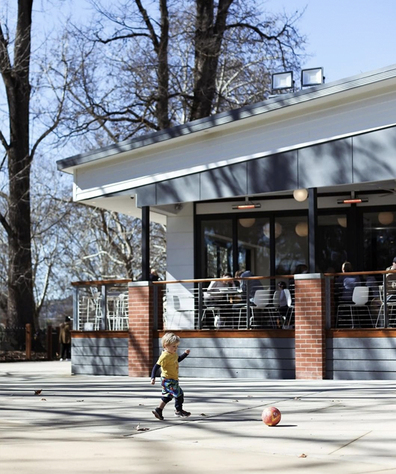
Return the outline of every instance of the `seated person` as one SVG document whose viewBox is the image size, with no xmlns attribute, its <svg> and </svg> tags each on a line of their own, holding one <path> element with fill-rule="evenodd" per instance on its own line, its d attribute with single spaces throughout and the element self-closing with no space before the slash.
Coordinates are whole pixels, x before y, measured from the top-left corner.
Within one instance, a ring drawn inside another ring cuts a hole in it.
<svg viewBox="0 0 396 474">
<path fill-rule="evenodd" d="M 277 287 L 278 285 L 278 293 L 279 291 L 278 300 L 279 306 L 278 308 L 279 312 L 283 318 L 285 318 L 288 310 L 288 305 L 286 293 L 284 290 L 287 288 L 285 282 L 283 281 L 279 281 Z"/>
<path fill-rule="evenodd" d="M 250 301 L 252 301 L 257 290 L 259 289 L 263 289 L 263 287 L 260 281 L 258 280 L 242 280 L 241 285 L 242 294 L 244 295 L 243 298 L 246 299 L 247 297 L 246 292 L 247 294 L 247 290 L 249 287 L 249 293 L 248 298 L 249 296 Z M 242 273 L 241 278 L 247 278 L 252 277 L 255 275 L 250 271 L 246 271 Z"/>
<path fill-rule="evenodd" d="M 240 288 L 242 283 L 242 281 L 240 279 L 241 275 L 245 272 L 243 270 L 239 270 L 235 272 L 234 280 L 235 286 L 236 288 Z"/>
<path fill-rule="evenodd" d="M 224 273 L 222 277 L 222 278 L 230 280 L 228 281 L 211 281 L 211 282 L 207 290 L 207 292 L 209 292 L 214 289 L 219 288 L 233 288 L 236 286 L 233 279 L 232 275 L 229 273 Z"/>
<path fill-rule="evenodd" d="M 386 288 L 387 300 L 396 300 L 396 273 L 391 273 L 386 275 Z M 386 270 L 392 270 L 396 271 L 396 257 L 394 257 L 392 264 L 390 267 L 386 268 Z"/>
<path fill-rule="evenodd" d="M 350 276 L 344 275 L 346 276 L 339 276 L 336 281 L 336 288 L 338 291 L 338 299 L 340 303 L 347 303 L 352 302 L 353 289 L 361 283 L 359 275 L 348 275 Z M 351 262 L 344 262 L 342 266 L 342 272 L 345 273 L 353 272 L 353 268 Z"/>
</svg>

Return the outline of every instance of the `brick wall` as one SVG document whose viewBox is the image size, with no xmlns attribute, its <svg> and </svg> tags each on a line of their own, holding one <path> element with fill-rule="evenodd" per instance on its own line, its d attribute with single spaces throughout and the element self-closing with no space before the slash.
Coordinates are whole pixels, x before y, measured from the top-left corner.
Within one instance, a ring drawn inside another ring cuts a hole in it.
<svg viewBox="0 0 396 474">
<path fill-rule="evenodd" d="M 325 329 L 325 281 L 323 275 L 319 274 L 304 274 L 302 275 L 295 275 L 295 355 L 296 379 L 325 379 L 326 344 Z"/>
<path fill-rule="evenodd" d="M 149 377 L 153 363 L 153 324 L 154 320 L 153 315 L 154 311 L 153 298 L 154 288 L 149 282 L 134 282 L 129 284 L 128 290 L 129 292 L 129 333 L 128 356 L 128 368 L 129 376 L 142 377 Z"/>
</svg>

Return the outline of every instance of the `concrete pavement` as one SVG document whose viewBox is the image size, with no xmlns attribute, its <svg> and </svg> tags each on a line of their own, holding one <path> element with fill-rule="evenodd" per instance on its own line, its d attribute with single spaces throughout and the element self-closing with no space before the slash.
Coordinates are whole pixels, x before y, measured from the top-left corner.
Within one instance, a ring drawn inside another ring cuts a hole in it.
<svg viewBox="0 0 396 474">
<path fill-rule="evenodd" d="M 396 381 L 260 381 L 249 379 L 207 379 L 183 378 L 181 382 L 186 396 L 185 408 L 193 413 L 189 419 L 173 418 L 173 405 L 165 409 L 165 422 L 159 422 L 150 412 L 159 403 L 160 385 L 151 386 L 149 378 L 107 377 L 70 375 L 70 362 L 39 362 L 0 363 L 0 472 L 5 474 L 86 473 L 148 473 L 153 474 L 174 471 L 184 474 L 207 473 L 295 473 L 299 472 L 351 474 L 376 473 L 396 474 Z M 261 410 L 270 405 L 278 407 L 283 415 L 278 427 L 267 427 L 261 420 Z"/>
</svg>

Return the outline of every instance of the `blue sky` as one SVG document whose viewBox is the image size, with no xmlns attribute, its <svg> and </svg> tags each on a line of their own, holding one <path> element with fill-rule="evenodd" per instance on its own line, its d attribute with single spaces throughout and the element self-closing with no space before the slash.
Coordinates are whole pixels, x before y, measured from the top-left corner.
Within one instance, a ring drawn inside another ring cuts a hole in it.
<svg viewBox="0 0 396 474">
<path fill-rule="evenodd" d="M 302 11 L 306 5 L 306 10 L 299 24 L 300 31 L 308 37 L 309 43 L 306 48 L 306 52 L 315 56 L 304 62 L 303 68 L 316 67 L 323 67 L 327 83 L 394 64 L 396 64 L 396 43 L 395 36 L 396 0 L 270 0 L 266 0 L 265 5 L 266 9 L 273 12 L 285 10 L 290 13 L 297 9 Z"/>
</svg>

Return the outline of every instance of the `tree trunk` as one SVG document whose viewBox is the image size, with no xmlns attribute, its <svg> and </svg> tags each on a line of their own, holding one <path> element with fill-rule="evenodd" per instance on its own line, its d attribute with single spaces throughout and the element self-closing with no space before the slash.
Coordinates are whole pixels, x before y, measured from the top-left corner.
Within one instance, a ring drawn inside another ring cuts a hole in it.
<svg viewBox="0 0 396 474">
<path fill-rule="evenodd" d="M 29 73 L 31 46 L 31 17 L 33 0 L 18 0 L 18 15 L 13 60 L 13 66 L 6 48 L 8 44 L 1 31 L 0 67 L 6 90 L 9 113 L 9 142 L 6 147 L 7 151 L 9 179 L 9 205 L 6 229 L 8 235 L 9 249 L 8 299 L 8 325 L 22 327 L 29 323 L 34 324 L 35 307 L 33 293 L 31 250 L 30 184 L 31 156 L 29 150 L 29 117 L 30 95 Z"/>
<path fill-rule="evenodd" d="M 168 109 L 169 99 L 169 76 L 168 53 L 169 31 L 169 16 L 167 5 L 167 0 L 160 0 L 161 26 L 161 35 L 157 50 L 158 58 L 158 101 L 156 107 L 156 113 L 159 129 L 165 129 L 170 127 L 169 113 Z"/>
<path fill-rule="evenodd" d="M 221 47 L 227 20 L 228 11 L 233 0 L 219 0 L 218 9 L 216 19 L 214 19 L 214 0 L 196 0 L 197 10 L 196 18 L 195 49 L 194 86 L 190 120 L 206 117 L 211 115 L 216 88 L 216 74 Z"/>
</svg>

